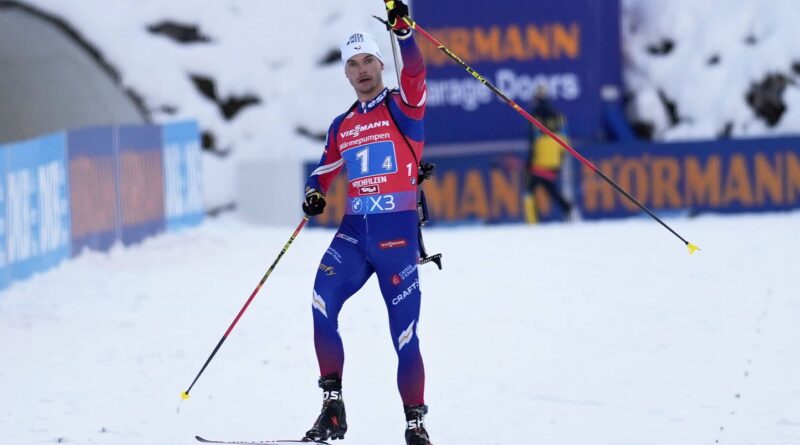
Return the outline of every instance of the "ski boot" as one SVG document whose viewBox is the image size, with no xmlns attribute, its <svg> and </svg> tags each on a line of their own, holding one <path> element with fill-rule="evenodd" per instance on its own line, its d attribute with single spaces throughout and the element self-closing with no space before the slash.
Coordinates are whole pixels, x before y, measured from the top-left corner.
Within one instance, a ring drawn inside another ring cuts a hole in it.
<svg viewBox="0 0 800 445">
<path fill-rule="evenodd" d="M 343 439 L 347 429 L 345 408 L 341 394 L 341 380 L 335 373 L 319 378 L 319 385 L 323 390 L 323 403 L 321 412 L 311 429 L 306 433 L 305 438 L 316 441 L 321 441 Z"/>
<path fill-rule="evenodd" d="M 424 425 L 424 416 L 428 411 L 428 407 L 425 405 L 404 405 L 405 414 L 407 423 L 407 428 L 405 432 L 406 445 L 432 445 Z"/>
</svg>

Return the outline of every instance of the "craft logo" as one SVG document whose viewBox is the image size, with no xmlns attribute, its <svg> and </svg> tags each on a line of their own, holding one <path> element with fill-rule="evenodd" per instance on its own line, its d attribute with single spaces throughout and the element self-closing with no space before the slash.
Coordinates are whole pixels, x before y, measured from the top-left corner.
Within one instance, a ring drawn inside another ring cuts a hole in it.
<svg viewBox="0 0 800 445">
<path fill-rule="evenodd" d="M 398 295 L 392 300 L 392 304 L 396 306 L 402 302 L 416 290 L 419 288 L 419 280 L 417 279 L 406 288 L 402 293 Z"/>
<path fill-rule="evenodd" d="M 402 247 L 406 247 L 408 242 L 404 239 L 396 239 L 398 240 L 393 240 L 381 242 L 379 243 L 379 247 L 382 249 L 389 249 Z"/>
<path fill-rule="evenodd" d="M 389 127 L 391 123 L 387 120 L 373 122 L 365 125 L 357 124 L 354 128 L 340 133 L 340 137 L 344 139 L 348 137 L 358 137 L 362 132 L 370 130 L 377 128 Z"/>
</svg>

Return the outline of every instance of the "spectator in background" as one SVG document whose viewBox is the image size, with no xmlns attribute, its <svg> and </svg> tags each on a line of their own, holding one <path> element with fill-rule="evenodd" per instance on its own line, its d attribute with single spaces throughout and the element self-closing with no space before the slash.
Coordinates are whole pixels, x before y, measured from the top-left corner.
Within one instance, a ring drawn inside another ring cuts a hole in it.
<svg viewBox="0 0 800 445">
<path fill-rule="evenodd" d="M 526 163 L 527 183 L 527 190 L 524 197 L 525 214 L 528 223 L 538 223 L 538 213 L 535 203 L 535 194 L 538 187 L 542 186 L 561 209 L 565 220 L 570 220 L 573 206 L 564 196 L 558 185 L 558 180 L 560 175 L 564 157 L 564 150 L 555 140 L 531 124 L 529 136 L 529 150 Z M 565 132 L 566 122 L 563 114 L 553 107 L 549 100 L 546 86 L 539 86 L 534 95 L 531 114 L 548 129 L 563 139 L 568 142 Z"/>
</svg>

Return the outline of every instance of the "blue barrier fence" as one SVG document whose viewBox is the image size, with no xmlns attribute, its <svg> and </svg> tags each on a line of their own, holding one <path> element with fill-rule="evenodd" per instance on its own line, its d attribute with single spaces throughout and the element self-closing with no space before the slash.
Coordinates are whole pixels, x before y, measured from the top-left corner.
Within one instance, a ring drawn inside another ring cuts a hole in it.
<svg viewBox="0 0 800 445">
<path fill-rule="evenodd" d="M 199 136 L 197 125 L 192 121 L 160 126 L 132 126 L 83 128 L 16 143 L 0 145 L 0 290 L 12 283 L 48 269 L 86 249 L 105 251 L 118 242 L 128 246 L 162 232 L 199 224 L 203 218 Z"/>
<path fill-rule="evenodd" d="M 165 185 L 164 192 L 167 230 L 175 230 L 185 227 L 198 225 L 203 220 L 203 191 L 201 177 L 201 154 L 196 123 L 190 122 L 167 126 L 163 128 L 164 153 L 163 158 Z"/>
<path fill-rule="evenodd" d="M 36 272 L 53 266 L 70 255 L 70 217 L 68 203 L 69 190 L 66 171 L 65 137 L 59 134 L 38 139 L 3 146 L 0 158 L 4 158 L 4 196 L 5 208 L 3 225 L 5 229 L 5 269 L 8 282 L 27 278 Z"/>
</svg>

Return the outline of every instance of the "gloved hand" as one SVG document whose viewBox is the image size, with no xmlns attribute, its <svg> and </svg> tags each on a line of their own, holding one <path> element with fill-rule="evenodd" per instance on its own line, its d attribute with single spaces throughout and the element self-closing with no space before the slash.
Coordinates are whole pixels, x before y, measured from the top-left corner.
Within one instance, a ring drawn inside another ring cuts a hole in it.
<svg viewBox="0 0 800 445">
<path fill-rule="evenodd" d="M 407 23 L 401 18 L 409 16 L 409 9 L 407 5 L 400 0 L 384 0 L 388 18 L 388 24 L 398 37 L 405 37 L 409 35 L 411 31 Z"/>
<path fill-rule="evenodd" d="M 323 213 L 326 203 L 325 199 L 322 193 L 313 188 L 307 188 L 306 192 L 305 199 L 302 205 L 302 209 L 307 216 L 315 216 Z"/>
<path fill-rule="evenodd" d="M 431 178 L 435 169 L 435 164 L 424 162 L 420 163 L 418 170 L 418 184 L 422 184 L 423 181 Z"/>
</svg>

